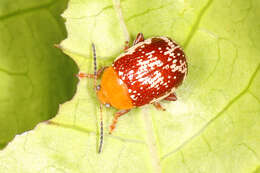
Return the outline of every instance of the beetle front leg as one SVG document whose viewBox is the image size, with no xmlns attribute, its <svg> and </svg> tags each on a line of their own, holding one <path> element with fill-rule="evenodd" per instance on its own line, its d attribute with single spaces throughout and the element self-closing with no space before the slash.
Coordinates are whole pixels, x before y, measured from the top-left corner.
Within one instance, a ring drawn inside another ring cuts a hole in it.
<svg viewBox="0 0 260 173">
<path fill-rule="evenodd" d="M 94 79 L 95 77 L 95 75 L 93 74 L 88 74 L 81 72 L 79 72 L 76 76 L 81 79 L 84 78 L 90 78 Z M 97 78 L 99 78 L 104 70 L 108 67 L 107 66 L 100 68 L 97 72 Z"/>
<path fill-rule="evenodd" d="M 114 116 L 112 124 L 110 125 L 109 134 L 113 134 L 112 133 L 115 128 L 119 117 L 129 112 L 131 109 L 126 109 L 128 110 L 121 110 L 115 113 L 115 116 Z"/>
</svg>

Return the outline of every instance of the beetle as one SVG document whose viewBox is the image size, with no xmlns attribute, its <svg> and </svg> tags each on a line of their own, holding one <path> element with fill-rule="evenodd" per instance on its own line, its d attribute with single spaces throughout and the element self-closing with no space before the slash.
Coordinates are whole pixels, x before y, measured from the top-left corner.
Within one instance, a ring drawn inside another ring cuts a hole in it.
<svg viewBox="0 0 260 173">
<path fill-rule="evenodd" d="M 111 66 L 103 67 L 97 71 L 96 68 L 96 56 L 94 43 L 92 45 L 94 56 L 94 74 L 87 74 L 80 72 L 78 75 L 79 78 L 87 77 L 96 79 L 102 75 L 100 85 L 95 85 L 97 96 L 100 102 L 107 107 L 111 106 L 119 110 L 119 111 L 115 113 L 112 124 L 110 126 L 109 133 L 111 134 L 115 128 L 119 117 L 125 114 L 134 108 L 143 106 L 149 104 L 153 104 L 158 110 L 166 110 L 160 105 L 159 101 L 163 100 L 172 101 L 176 101 L 177 99 L 175 91 L 181 84 L 186 77 L 188 68 L 185 54 L 181 47 L 174 41 L 171 38 L 162 36 L 160 37 L 152 37 L 145 40 L 143 34 L 139 33 L 133 43 L 133 47 L 129 47 L 126 43 L 125 51 L 115 59 Z M 101 135 L 99 152 L 100 152 L 103 138 L 103 123 L 101 120 Z"/>
</svg>

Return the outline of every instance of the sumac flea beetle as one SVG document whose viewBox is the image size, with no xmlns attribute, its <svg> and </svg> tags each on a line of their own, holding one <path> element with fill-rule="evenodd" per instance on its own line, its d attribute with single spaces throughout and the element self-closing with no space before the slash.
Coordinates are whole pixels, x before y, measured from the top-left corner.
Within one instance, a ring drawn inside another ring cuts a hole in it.
<svg viewBox="0 0 260 173">
<path fill-rule="evenodd" d="M 168 37 L 154 37 L 144 40 L 143 34 L 139 33 L 134 42 L 132 47 L 126 46 L 124 53 L 123 53 L 117 57 L 111 66 L 102 68 L 97 71 L 96 68 L 96 57 L 94 43 L 92 45 L 94 56 L 94 74 L 79 73 L 77 77 L 88 77 L 97 79 L 102 73 L 101 84 L 96 86 L 96 79 L 95 81 L 95 86 L 98 97 L 101 103 L 108 107 L 112 106 L 119 110 L 115 115 L 112 123 L 110 126 L 109 133 L 111 134 L 115 127 L 119 117 L 130 111 L 133 108 L 142 106 L 148 104 L 153 104 L 158 110 L 165 110 L 159 103 L 160 100 L 176 101 L 177 99 L 175 92 L 176 88 L 183 82 L 187 74 L 187 64 L 184 52 L 180 46 Z M 101 150 L 103 135 L 103 128 L 102 115 L 101 117 L 101 127 L 100 144 L 99 153 Z"/>
</svg>

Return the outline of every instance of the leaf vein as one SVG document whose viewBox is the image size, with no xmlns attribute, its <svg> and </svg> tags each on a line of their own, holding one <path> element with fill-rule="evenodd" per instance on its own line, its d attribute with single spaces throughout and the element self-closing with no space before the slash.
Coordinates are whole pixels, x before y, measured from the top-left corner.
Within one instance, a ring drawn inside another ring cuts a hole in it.
<svg viewBox="0 0 260 173">
<path fill-rule="evenodd" d="M 139 17 L 149 13 L 153 11 L 155 11 L 163 8 L 168 6 L 169 5 L 174 4 L 172 3 L 167 3 L 167 4 L 159 6 L 160 7 L 154 8 L 150 8 L 142 12 L 131 16 L 127 19 L 125 20 L 128 22 L 133 19 L 137 17 Z"/>
<path fill-rule="evenodd" d="M 0 68 L 0 72 L 6 73 L 7 74 L 11 76 L 26 76 L 29 74 L 26 72 L 16 72 L 5 70 L 7 69 Z"/>
<path fill-rule="evenodd" d="M 119 22 L 123 31 L 125 39 L 125 41 L 129 43 L 130 41 L 130 35 L 125 22 L 122 12 L 120 2 L 120 0 L 113 0 L 113 2 L 114 8 L 118 16 Z"/>
<path fill-rule="evenodd" d="M 199 13 L 198 17 L 197 18 L 197 19 L 193 25 L 191 30 L 190 33 L 189 33 L 187 38 L 183 45 L 184 48 L 186 48 L 189 44 L 191 40 L 198 28 L 202 18 L 207 10 L 211 5 L 213 1 L 214 0 L 209 0 L 205 6 L 203 7 Z"/>
<path fill-rule="evenodd" d="M 249 90 L 248 93 L 249 91 L 249 95 L 250 94 L 256 99 L 259 104 L 260 104 L 260 100 L 254 93 Z"/>
<path fill-rule="evenodd" d="M 245 143 L 241 143 L 240 145 L 246 147 L 244 148 L 248 149 L 259 161 L 260 159 L 256 151 L 253 150 L 249 145 Z"/>
<path fill-rule="evenodd" d="M 71 124 L 66 124 L 58 122 L 52 121 L 46 121 L 45 123 L 48 125 L 52 125 L 63 128 L 67 129 L 71 129 L 76 131 L 89 134 L 93 134 L 97 135 L 97 132 L 89 129 L 83 128 L 82 127 Z M 140 140 L 130 139 L 120 137 L 111 135 L 107 135 L 105 136 L 109 137 L 125 142 L 141 144 L 144 144 L 144 142 Z"/>
</svg>

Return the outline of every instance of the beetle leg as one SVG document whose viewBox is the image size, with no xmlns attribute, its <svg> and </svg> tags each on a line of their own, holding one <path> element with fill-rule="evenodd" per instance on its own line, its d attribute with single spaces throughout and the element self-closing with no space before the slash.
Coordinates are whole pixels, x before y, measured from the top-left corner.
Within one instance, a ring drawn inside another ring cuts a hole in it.
<svg viewBox="0 0 260 173">
<path fill-rule="evenodd" d="M 129 109 L 125 110 L 121 110 L 115 113 L 115 116 L 114 116 L 112 124 L 110 125 L 109 134 L 111 134 L 115 128 L 116 127 L 116 123 L 117 123 L 119 117 L 129 112 L 131 110 Z"/>
<path fill-rule="evenodd" d="M 81 79 L 84 78 L 93 78 L 94 80 L 95 76 L 94 74 L 88 74 L 81 72 L 79 72 L 76 76 Z M 99 78 L 104 70 L 108 67 L 107 66 L 100 68 L 97 72 L 97 78 Z"/>
<path fill-rule="evenodd" d="M 133 45 L 134 45 L 140 42 L 144 41 L 144 37 L 142 33 L 138 33 L 135 40 L 134 39 Z"/>
<path fill-rule="evenodd" d="M 176 101 L 177 99 L 177 97 L 175 93 L 171 93 L 168 97 L 164 98 L 164 100 L 169 101 Z"/>
<path fill-rule="evenodd" d="M 164 111 L 167 109 L 163 108 L 159 102 L 154 102 L 153 104 L 157 110 Z"/>
<path fill-rule="evenodd" d="M 133 45 L 134 45 L 140 42 L 144 41 L 144 37 L 142 33 L 138 33 L 133 43 Z M 124 50 L 126 52 L 130 46 L 129 47 L 129 42 L 127 41 L 125 41 L 125 45 Z"/>
</svg>

